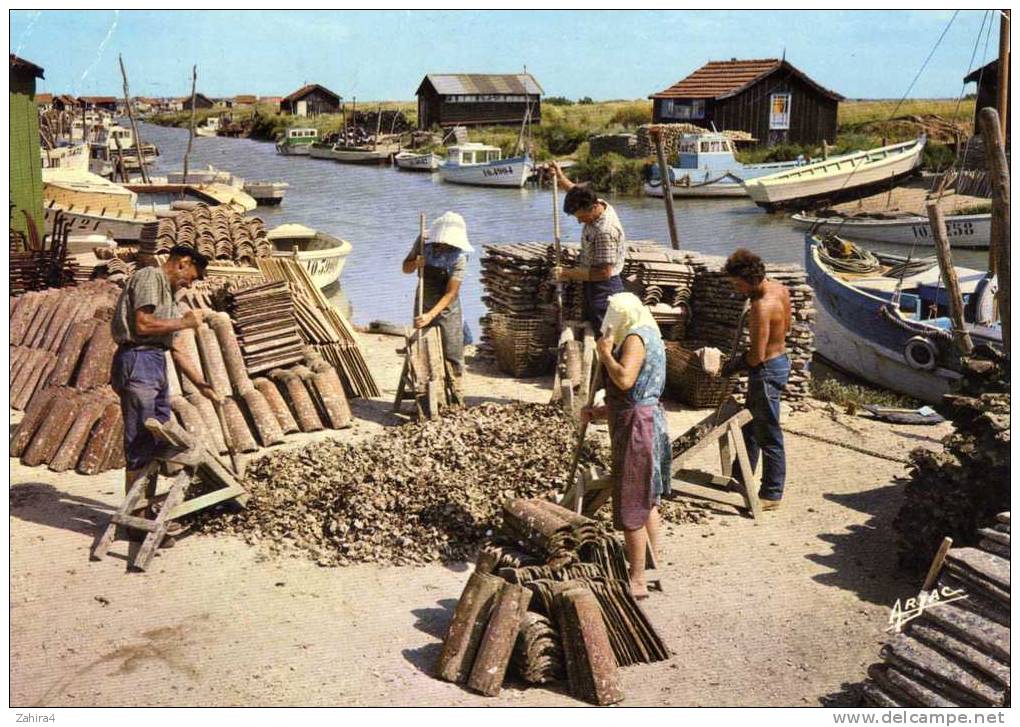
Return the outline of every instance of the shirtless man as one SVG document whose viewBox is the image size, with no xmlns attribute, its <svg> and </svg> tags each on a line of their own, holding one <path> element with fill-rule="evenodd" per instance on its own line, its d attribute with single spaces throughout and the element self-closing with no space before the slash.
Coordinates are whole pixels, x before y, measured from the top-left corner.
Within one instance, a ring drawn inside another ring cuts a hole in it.
<svg viewBox="0 0 1020 727">
<path fill-rule="evenodd" d="M 750 300 L 749 322 L 750 346 L 743 354 L 736 356 L 723 367 L 723 374 L 729 376 L 749 369 L 746 405 L 754 417 L 742 430 L 752 470 L 756 467 L 760 451 L 764 460 L 759 496 L 763 510 L 778 509 L 783 494 L 786 467 L 783 435 L 780 423 L 780 397 L 790 375 L 790 362 L 786 352 L 786 337 L 791 325 L 791 306 L 789 292 L 783 284 L 766 279 L 764 264 L 758 256 L 745 249 L 737 249 L 727 260 L 724 270 L 735 290 Z"/>
</svg>

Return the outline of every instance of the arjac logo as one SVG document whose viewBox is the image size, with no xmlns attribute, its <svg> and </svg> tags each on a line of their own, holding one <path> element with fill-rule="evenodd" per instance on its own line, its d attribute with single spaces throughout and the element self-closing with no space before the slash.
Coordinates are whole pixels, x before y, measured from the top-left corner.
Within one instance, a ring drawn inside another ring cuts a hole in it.
<svg viewBox="0 0 1020 727">
<path fill-rule="evenodd" d="M 890 632 L 899 633 L 904 625 L 922 615 L 925 610 L 939 604 L 943 604 L 966 598 L 967 596 L 962 589 L 953 589 L 947 586 L 943 586 L 939 588 L 935 588 L 928 592 L 923 592 L 916 598 L 910 598 L 901 603 L 901 599 L 897 599 L 891 611 L 889 619 L 890 626 L 885 630 Z"/>
</svg>

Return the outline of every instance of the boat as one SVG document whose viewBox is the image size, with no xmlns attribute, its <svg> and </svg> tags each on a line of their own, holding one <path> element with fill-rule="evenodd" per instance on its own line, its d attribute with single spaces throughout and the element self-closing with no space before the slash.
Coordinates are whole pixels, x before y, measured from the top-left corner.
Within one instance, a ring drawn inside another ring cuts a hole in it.
<svg viewBox="0 0 1020 727">
<path fill-rule="evenodd" d="M 329 145 L 320 143 L 314 145 L 310 150 L 310 155 L 314 158 L 328 159 L 349 164 L 377 165 L 389 163 L 390 159 L 399 151 L 399 146 L 387 144 L 375 146 L 347 146 L 339 144 Z"/>
<path fill-rule="evenodd" d="M 802 207 L 808 202 L 835 202 L 842 199 L 857 198 L 880 187 L 888 188 L 890 184 L 915 172 L 920 166 L 926 137 L 922 135 L 917 139 L 866 151 L 853 153 L 748 180 L 743 183 L 751 199 L 759 206 L 769 211 L 791 206 Z"/>
<path fill-rule="evenodd" d="M 436 171 L 443 162 L 443 158 L 435 153 L 429 152 L 424 154 L 407 151 L 400 151 L 394 158 L 395 165 L 400 169 L 411 171 L 417 171 L 432 172 Z"/>
<path fill-rule="evenodd" d="M 317 129 L 311 128 L 292 128 L 286 130 L 284 136 L 276 143 L 276 149 L 279 154 L 286 155 L 309 155 L 310 146 L 314 143 L 318 141 L 318 133 Z"/>
<path fill-rule="evenodd" d="M 157 223 L 157 215 L 137 210 L 137 194 L 126 188 L 99 176 L 85 171 L 55 168 L 42 170 L 44 220 L 47 233 L 52 233 L 58 214 L 70 225 L 71 235 L 96 234 L 127 243 L 137 242 L 149 225 Z"/>
<path fill-rule="evenodd" d="M 806 165 L 812 161 L 802 158 L 792 161 L 746 165 L 739 162 L 735 158 L 732 140 L 723 134 L 714 132 L 696 134 L 683 134 L 678 143 L 677 166 L 670 169 L 671 192 L 674 197 L 747 197 L 747 192 L 742 183 L 747 180 Z M 663 191 L 658 164 L 651 166 L 649 177 L 644 186 L 645 196 L 662 197 Z"/>
<path fill-rule="evenodd" d="M 873 217 L 817 217 L 802 212 L 791 216 L 796 225 L 821 233 L 832 232 L 856 240 L 929 247 L 935 245 L 928 217 L 908 214 L 899 216 Z M 989 249 L 991 233 L 991 213 L 951 215 L 945 217 L 948 237 L 952 248 L 969 249 Z"/>
<path fill-rule="evenodd" d="M 210 116 L 205 119 L 204 123 L 195 127 L 195 135 L 202 137 L 217 137 L 220 126 L 220 117 L 216 116 Z"/>
<path fill-rule="evenodd" d="M 279 257 L 294 257 L 309 273 L 316 285 L 321 289 L 338 282 L 348 255 L 352 248 L 351 243 L 299 224 L 285 224 L 268 231 L 267 236 L 274 248 L 273 255 Z"/>
<path fill-rule="evenodd" d="M 244 192 L 253 198 L 259 206 L 273 206 L 281 204 L 286 191 L 289 187 L 289 183 L 283 182 L 255 181 L 250 182 L 244 182 L 242 186 Z"/>
<path fill-rule="evenodd" d="M 817 355 L 837 368 L 872 383 L 928 403 L 937 403 L 961 379 L 959 354 L 953 341 L 946 288 L 941 284 L 939 266 L 933 259 L 919 260 L 860 252 L 852 243 L 834 235 L 806 234 L 805 239 L 806 268 L 815 296 L 815 346 Z M 994 314 L 997 280 L 987 272 L 956 266 L 965 306 L 965 325 L 975 343 L 1001 348 L 1001 327 Z M 841 263 L 851 250 L 875 264 L 857 270 Z"/>
<path fill-rule="evenodd" d="M 41 148 L 41 159 L 43 168 L 50 168 L 71 169 L 89 172 L 90 154 L 89 144 L 84 143 L 59 146 L 51 149 Z"/>
<path fill-rule="evenodd" d="M 97 127 L 91 145 L 91 156 L 88 170 L 100 176 L 111 177 L 120 171 L 120 164 L 118 157 L 122 158 L 124 172 L 137 172 L 141 170 L 141 164 L 151 165 L 159 154 L 157 146 L 148 142 L 141 145 L 141 162 L 139 158 L 139 149 L 136 148 L 134 135 L 131 129 L 117 125 Z"/>
<path fill-rule="evenodd" d="M 467 185 L 522 188 L 533 172 L 533 163 L 530 157 L 526 155 L 503 160 L 501 148 L 476 142 L 465 142 L 448 148 L 447 158 L 439 167 L 440 177 L 446 182 Z"/>
</svg>

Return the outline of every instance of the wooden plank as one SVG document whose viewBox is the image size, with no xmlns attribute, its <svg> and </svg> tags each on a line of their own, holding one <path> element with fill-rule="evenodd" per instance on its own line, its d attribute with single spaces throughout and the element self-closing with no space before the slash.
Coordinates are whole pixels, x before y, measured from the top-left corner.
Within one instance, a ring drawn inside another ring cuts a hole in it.
<svg viewBox="0 0 1020 727">
<path fill-rule="evenodd" d="M 738 489 L 742 489 L 744 500 L 754 519 L 760 519 L 762 512 L 757 493 L 758 487 L 757 479 L 752 468 L 743 438 L 738 423 L 739 416 L 731 419 L 729 425 L 732 433 L 737 455 L 737 462 L 741 475 L 741 479 L 737 481 Z M 750 419 L 750 412 L 745 409 L 747 413 Z"/>
<path fill-rule="evenodd" d="M 722 436 L 730 431 L 731 425 L 735 426 L 738 433 L 740 427 L 752 420 L 751 412 L 746 409 L 742 409 L 725 421 L 707 432 L 700 440 L 673 459 L 671 469 L 672 473 L 683 468 L 685 462 L 707 447 L 715 443 Z M 733 437 L 738 440 L 737 447 L 738 454 L 743 445 L 743 438 L 742 435 Z M 711 420 L 716 415 L 712 414 L 702 422 Z"/>
</svg>

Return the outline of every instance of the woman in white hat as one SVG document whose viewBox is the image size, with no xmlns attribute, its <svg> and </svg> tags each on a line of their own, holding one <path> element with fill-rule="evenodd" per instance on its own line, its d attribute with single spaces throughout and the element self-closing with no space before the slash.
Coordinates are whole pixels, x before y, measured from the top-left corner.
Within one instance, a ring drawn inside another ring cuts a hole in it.
<svg viewBox="0 0 1020 727">
<path fill-rule="evenodd" d="M 664 388 L 666 374 L 664 346 L 658 326 L 647 307 L 632 293 L 625 292 L 610 296 L 602 328 L 602 336 L 596 343 L 597 352 L 606 374 L 606 402 L 604 406 L 583 409 L 582 416 L 608 419 L 611 440 L 614 526 L 623 531 L 632 593 L 638 599 L 648 597 L 645 569 L 646 543 L 657 553 L 659 522 L 658 506 L 662 495 L 670 493 L 671 448 L 664 413 L 659 401 Z"/>
<path fill-rule="evenodd" d="M 461 215 L 449 210 L 434 221 L 427 236 L 423 258 L 420 253 L 420 240 L 416 240 L 402 265 L 403 273 L 410 274 L 423 267 L 423 312 L 414 319 L 415 328 L 422 329 L 434 325 L 439 327 L 443 344 L 445 358 L 451 363 L 458 385 L 463 372 L 463 354 L 464 344 L 463 319 L 459 293 L 466 271 L 468 253 L 474 252 L 468 241 L 465 221 Z"/>
</svg>

